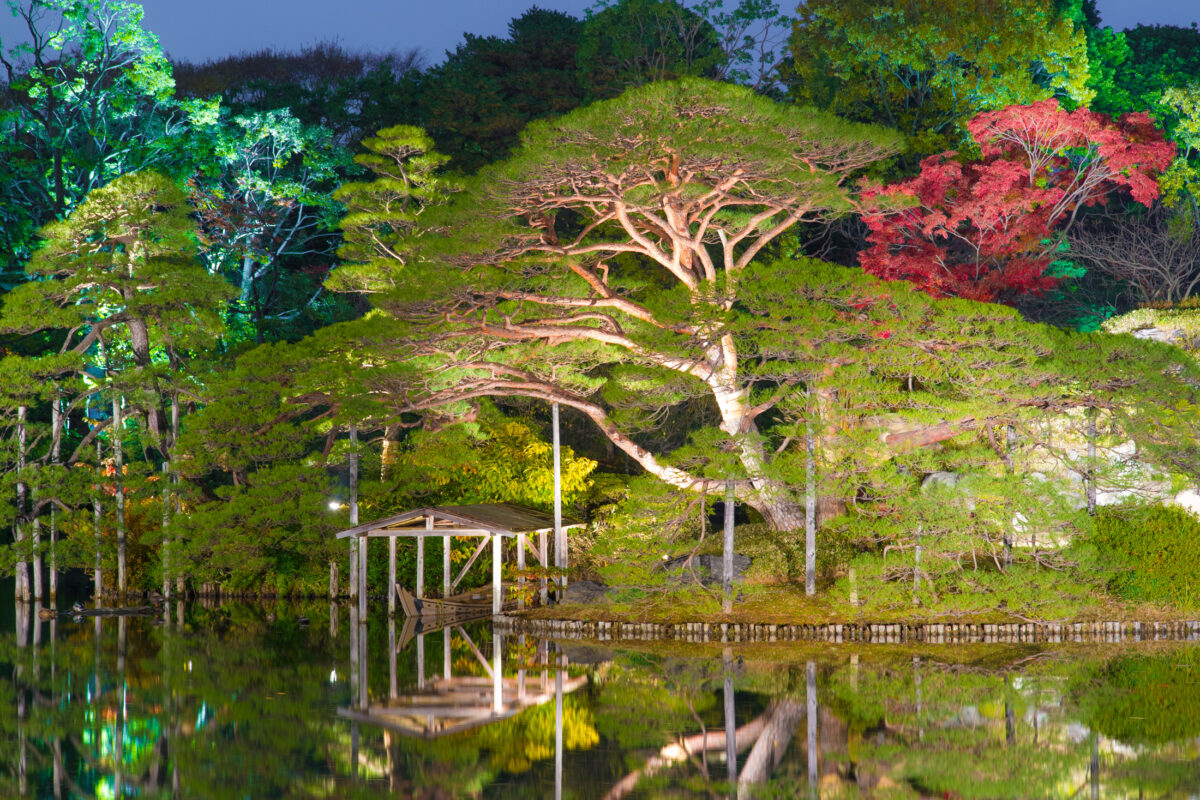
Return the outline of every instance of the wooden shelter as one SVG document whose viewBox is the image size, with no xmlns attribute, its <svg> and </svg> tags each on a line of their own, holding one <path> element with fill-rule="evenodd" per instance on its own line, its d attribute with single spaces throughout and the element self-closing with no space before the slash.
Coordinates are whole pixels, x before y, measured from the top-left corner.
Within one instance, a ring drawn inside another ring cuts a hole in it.
<svg viewBox="0 0 1200 800">
<path fill-rule="evenodd" d="M 548 566 L 546 534 L 555 530 L 555 516 L 531 508 L 515 504 L 500 503 L 456 506 L 424 507 L 353 527 L 335 534 L 338 539 L 354 538 L 358 543 L 358 564 L 363 565 L 356 576 L 352 562 L 350 579 L 358 586 L 359 619 L 366 620 L 367 574 L 367 544 L 371 538 L 387 538 L 389 547 L 389 614 L 394 616 L 398 597 L 396 575 L 396 540 L 402 537 L 416 540 L 416 585 L 412 595 L 417 600 L 425 600 L 425 540 L 432 537 L 442 539 L 443 581 L 441 598 L 448 600 L 480 555 L 491 545 L 492 559 L 491 612 L 499 615 L 503 602 L 503 589 L 501 584 L 502 546 L 505 537 L 516 538 L 517 568 L 524 569 L 527 550 L 542 567 Z M 480 541 L 467 562 L 453 579 L 449 560 L 454 537 L 477 537 Z M 558 531 L 583 525 L 581 520 L 564 518 Z M 538 534 L 538 547 L 534 548 L 529 538 L 534 534 Z"/>
</svg>

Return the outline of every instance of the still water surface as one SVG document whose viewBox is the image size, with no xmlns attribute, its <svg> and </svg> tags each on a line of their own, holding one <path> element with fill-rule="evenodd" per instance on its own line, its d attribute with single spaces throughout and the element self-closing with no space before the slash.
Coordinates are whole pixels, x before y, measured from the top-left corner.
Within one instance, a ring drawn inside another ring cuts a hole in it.
<svg viewBox="0 0 1200 800">
<path fill-rule="evenodd" d="M 381 615 L 360 626 L 347 609 L 326 606 L 172 605 L 152 617 L 37 620 L 32 609 L 15 609 L 10 599 L 0 617 L 0 798 L 499 798 L 740 797 L 1151 798 L 1200 796 L 1200 650 L 1193 644 L 896 647 L 864 645 L 651 646 L 603 648 L 495 635 L 485 621 L 415 637 Z"/>
</svg>

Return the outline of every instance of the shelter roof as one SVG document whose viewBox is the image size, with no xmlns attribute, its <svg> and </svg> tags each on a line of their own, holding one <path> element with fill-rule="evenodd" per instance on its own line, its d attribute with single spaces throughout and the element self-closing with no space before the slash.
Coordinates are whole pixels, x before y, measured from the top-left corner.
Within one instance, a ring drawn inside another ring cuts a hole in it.
<svg viewBox="0 0 1200 800">
<path fill-rule="evenodd" d="M 424 507 L 359 525 L 339 532 L 336 538 L 345 538 L 364 535 L 387 536 L 453 535 L 457 531 L 474 534 L 487 532 L 499 535 L 508 535 L 554 530 L 554 520 L 551 514 L 522 505 L 506 503 Z M 565 515 L 562 519 L 563 528 L 582 526 L 585 522 Z M 426 528 L 426 522 L 431 517 L 433 521 L 432 531 Z"/>
</svg>

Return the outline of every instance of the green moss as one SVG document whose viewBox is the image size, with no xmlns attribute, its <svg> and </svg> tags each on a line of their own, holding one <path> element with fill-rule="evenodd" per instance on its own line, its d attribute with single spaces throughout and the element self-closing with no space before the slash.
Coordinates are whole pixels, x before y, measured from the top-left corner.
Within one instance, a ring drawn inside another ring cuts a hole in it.
<svg viewBox="0 0 1200 800">
<path fill-rule="evenodd" d="M 1200 609 L 1200 521 L 1176 506 L 1119 506 L 1103 510 L 1096 518 L 1095 533 L 1091 540 L 1097 549 L 1099 563 L 1111 575 L 1107 587 L 1118 596 L 1132 601 L 1170 604 L 1183 609 Z"/>
</svg>

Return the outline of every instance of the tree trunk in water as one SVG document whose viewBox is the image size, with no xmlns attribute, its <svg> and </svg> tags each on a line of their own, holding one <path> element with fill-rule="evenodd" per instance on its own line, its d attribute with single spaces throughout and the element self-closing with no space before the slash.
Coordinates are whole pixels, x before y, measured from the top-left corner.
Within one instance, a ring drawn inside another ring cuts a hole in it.
<svg viewBox="0 0 1200 800">
<path fill-rule="evenodd" d="M 123 482 L 123 450 L 121 438 L 123 425 L 122 421 L 121 396 L 113 398 L 113 454 L 116 510 L 117 572 L 117 593 L 123 599 L 127 591 L 127 571 L 125 521 L 125 500 Z"/>
</svg>

